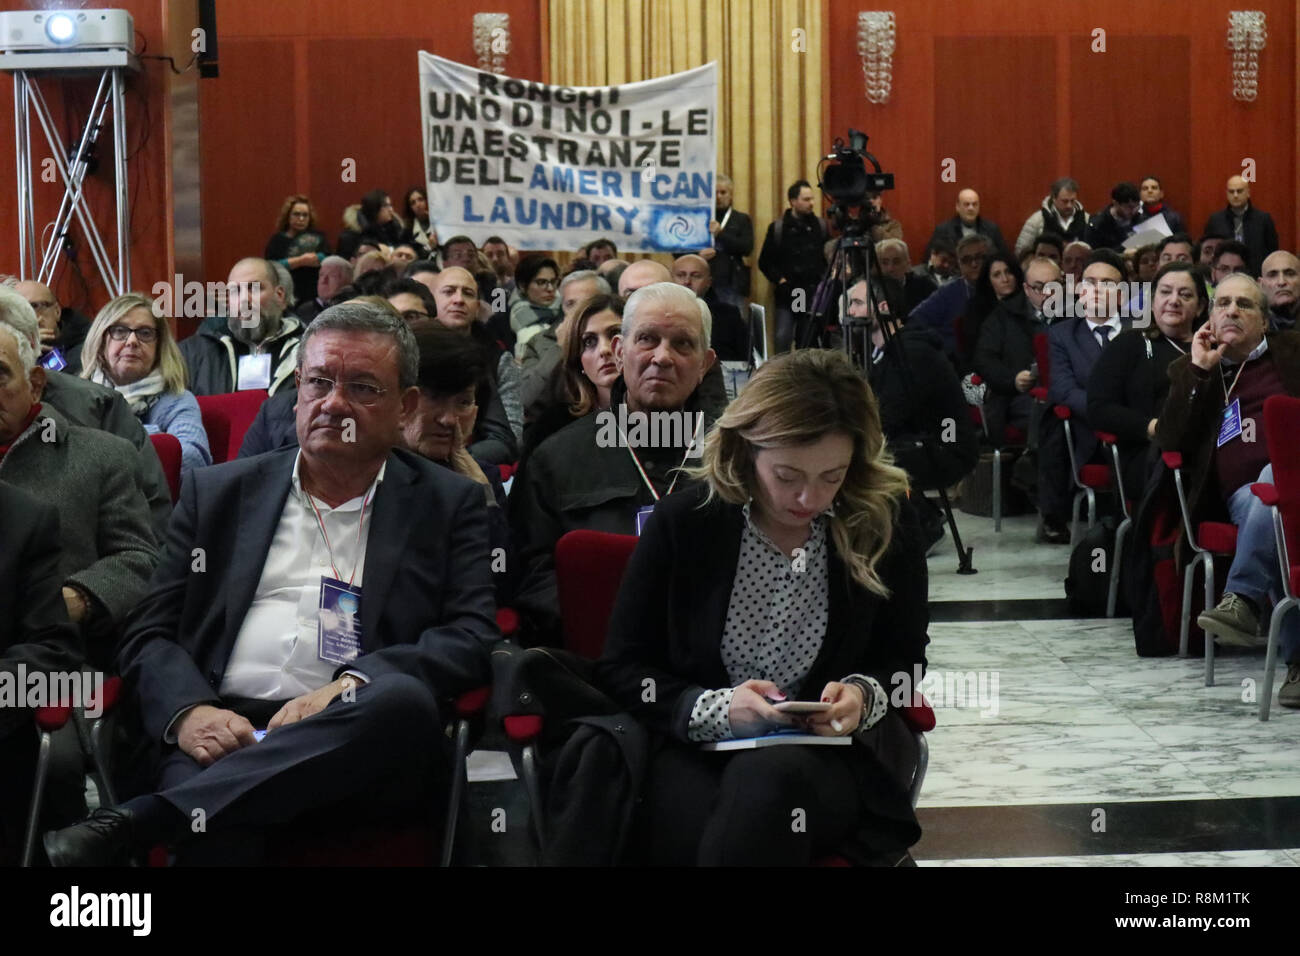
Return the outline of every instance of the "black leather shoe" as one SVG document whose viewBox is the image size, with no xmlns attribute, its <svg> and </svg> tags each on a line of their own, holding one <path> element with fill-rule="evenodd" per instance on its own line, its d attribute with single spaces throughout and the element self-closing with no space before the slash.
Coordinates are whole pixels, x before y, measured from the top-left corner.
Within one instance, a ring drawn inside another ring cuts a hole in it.
<svg viewBox="0 0 1300 956">
<path fill-rule="evenodd" d="M 87 819 L 68 827 L 47 832 L 42 839 L 51 867 L 99 867 L 126 866 L 130 864 L 133 847 L 134 818 L 130 811 L 119 809 L 97 808 Z"/>
<path fill-rule="evenodd" d="M 1055 544 L 1068 544 L 1070 540 L 1070 531 L 1064 524 L 1055 521 L 1045 520 L 1040 523 L 1037 534 L 1037 540 L 1042 543 Z"/>
</svg>

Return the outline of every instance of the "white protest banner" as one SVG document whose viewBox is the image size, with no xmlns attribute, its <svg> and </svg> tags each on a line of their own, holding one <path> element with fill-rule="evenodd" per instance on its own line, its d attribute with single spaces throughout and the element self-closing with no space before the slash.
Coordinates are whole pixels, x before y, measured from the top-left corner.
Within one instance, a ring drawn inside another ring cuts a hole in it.
<svg viewBox="0 0 1300 956">
<path fill-rule="evenodd" d="M 628 252 L 693 251 L 710 245 L 709 220 L 713 217 L 717 87 L 716 63 L 654 80 L 604 87 L 563 87 L 503 77 L 420 51 L 421 109 L 430 219 L 443 239 L 461 233 L 480 243 L 493 234 L 520 248 L 538 250 L 572 249 L 604 236 Z"/>
</svg>

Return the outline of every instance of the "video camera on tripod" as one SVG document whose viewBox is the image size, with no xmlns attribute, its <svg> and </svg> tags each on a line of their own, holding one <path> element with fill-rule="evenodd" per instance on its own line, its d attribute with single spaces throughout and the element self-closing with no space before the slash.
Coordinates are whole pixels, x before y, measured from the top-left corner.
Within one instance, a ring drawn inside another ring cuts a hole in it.
<svg viewBox="0 0 1300 956">
<path fill-rule="evenodd" d="M 894 189 L 894 174 L 882 172 L 880 163 L 866 148 L 869 137 L 860 131 L 850 128 L 848 146 L 839 138 L 835 139 L 831 152 L 819 166 L 819 188 L 834 201 L 827 214 L 840 232 L 846 236 L 867 234 L 871 226 L 880 224 L 879 214 L 870 203 L 868 194 Z M 868 172 L 865 165 L 869 160 L 874 172 Z"/>
</svg>

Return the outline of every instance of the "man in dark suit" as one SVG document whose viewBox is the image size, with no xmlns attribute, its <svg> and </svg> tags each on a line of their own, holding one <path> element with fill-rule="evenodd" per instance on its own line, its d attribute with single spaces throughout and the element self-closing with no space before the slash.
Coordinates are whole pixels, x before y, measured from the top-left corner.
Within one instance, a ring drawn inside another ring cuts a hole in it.
<svg viewBox="0 0 1300 956">
<path fill-rule="evenodd" d="M 1119 318 L 1124 270 L 1122 258 L 1110 249 L 1093 250 L 1083 273 L 1075 317 L 1054 322 L 1048 329 L 1049 361 L 1049 405 L 1067 405 L 1071 411 L 1071 428 L 1076 462 L 1082 467 L 1099 449 L 1099 441 L 1087 422 L 1087 383 L 1092 367 L 1105 345 L 1130 325 Z M 1039 535 L 1050 543 L 1066 543 L 1070 540 L 1066 521 L 1071 509 L 1073 485 L 1068 448 L 1064 444 L 1064 427 L 1055 415 L 1044 415 L 1039 447 L 1039 509 L 1044 522 Z"/>
<path fill-rule="evenodd" d="M 57 508 L 0 479 L 0 526 L 5 544 L 0 549 L 0 673 L 25 684 L 24 677 L 37 672 L 64 672 L 78 668 L 81 660 L 81 638 L 69 618 L 61 594 L 59 522 Z M 32 712 L 27 706 L 0 707 L 0 860 L 6 859 L 5 847 L 14 850 L 20 845 L 22 825 L 30 800 L 37 753 L 37 737 L 32 731 Z M 52 797 L 61 805 L 80 801 L 84 778 L 78 761 L 67 794 L 47 788 L 46 807 L 49 811 Z M 71 819 L 85 813 L 84 800 L 79 811 Z"/>
<path fill-rule="evenodd" d="M 997 224 L 980 216 L 980 196 L 974 189 L 962 189 L 958 195 L 955 209 L 956 215 L 936 226 L 930 239 L 931 245 L 938 240 L 943 240 L 955 247 L 964 236 L 971 235 L 979 235 L 985 237 L 991 245 L 993 253 L 1007 254 L 1007 246 Z"/>
<path fill-rule="evenodd" d="M 166 556 L 125 632 L 118 663 L 137 698 L 145 732 L 161 749 L 157 790 L 45 837 L 46 851 L 55 866 L 117 863 L 134 849 L 191 838 L 191 823 L 202 818 L 206 834 L 181 850 L 223 854 L 221 862 L 257 860 L 261 830 L 328 807 L 340 823 L 429 810 L 449 771 L 438 703 L 488 680 L 488 644 L 496 636 L 484 494 L 477 483 L 392 446 L 400 423 L 418 405 L 416 342 L 405 322 L 385 307 L 354 301 L 325 310 L 303 338 L 297 372 L 299 450 L 285 450 L 198 471 L 186 483 L 169 532 Z"/>
<path fill-rule="evenodd" d="M 751 346 L 748 326 L 742 315 L 742 310 L 719 297 L 713 285 L 708 264 L 703 257 L 688 253 L 675 259 L 671 272 L 673 282 L 691 289 L 709 307 L 711 318 L 710 343 L 719 361 L 749 361 Z"/>
<path fill-rule="evenodd" d="M 1250 186 L 1240 175 L 1234 175 L 1227 180 L 1227 207 L 1211 215 L 1203 231 L 1204 235 L 1221 235 L 1244 243 L 1250 251 L 1250 274 L 1257 277 L 1260 273 L 1264 259 L 1279 248 L 1278 236 L 1272 217 L 1266 212 L 1259 210 L 1250 202 Z"/>
<path fill-rule="evenodd" d="M 750 266 L 743 260 L 753 252 L 754 236 L 752 220 L 748 215 L 735 210 L 733 204 L 733 183 L 730 177 L 719 174 L 716 178 L 716 218 L 710 222 L 710 231 L 713 237 L 713 245 L 700 250 L 699 255 L 706 260 L 710 268 L 713 287 L 718 297 L 734 307 L 743 309 L 750 290 Z"/>
</svg>

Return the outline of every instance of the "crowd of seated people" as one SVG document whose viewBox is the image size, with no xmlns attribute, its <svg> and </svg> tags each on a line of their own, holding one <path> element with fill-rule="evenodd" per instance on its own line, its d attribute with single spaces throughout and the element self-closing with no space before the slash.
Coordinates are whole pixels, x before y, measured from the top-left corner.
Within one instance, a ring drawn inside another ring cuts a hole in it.
<svg viewBox="0 0 1300 956">
<path fill-rule="evenodd" d="M 66 667 L 82 660 L 126 677 L 147 780 L 121 805 L 50 833 L 44 848 L 54 864 L 116 863 L 161 842 L 192 863 L 262 860 L 267 827 L 345 805 L 365 819 L 428 813 L 451 772 L 440 725 L 455 695 L 488 681 L 495 606 L 519 611 L 521 644 L 560 642 L 554 547 L 568 530 L 644 535 L 618 602 L 596 684 L 673 745 L 655 752 L 635 837 L 641 854 L 663 862 L 744 862 L 757 845 L 794 863 L 854 843 L 864 858 L 903 854 L 917 836 L 909 806 L 868 767 L 812 748 L 701 765 L 690 745 L 792 723 L 816 733 L 859 734 L 891 724 L 884 675 L 925 661 L 925 553 L 942 534 L 942 517 L 921 491 L 953 487 L 977 465 L 981 442 L 965 407 L 961 377 L 980 375 L 990 445 L 1027 433 L 1034 454 L 1041 539 L 1064 543 L 1075 481 L 1055 405 L 1069 407 L 1075 463 L 1109 463 L 1096 432 L 1116 435 L 1126 496 L 1136 499 L 1160 469 L 1159 450 L 1182 452 L 1193 513 L 1226 517 L 1241 531 L 1224 597 L 1197 622 L 1220 643 L 1250 645 L 1280 588 L 1270 517 L 1248 486 L 1272 479 L 1265 440 L 1216 442 L 1226 400 L 1256 421 L 1269 394 L 1300 394 L 1295 322 L 1300 306 L 1300 266 L 1237 177 L 1197 243 L 1152 177 L 1112 188 L 1109 203 L 1089 217 L 1074 179 L 1057 180 L 1010 247 L 967 188 L 914 265 L 900 224 L 879 209 L 875 274 L 847 276 L 845 319 L 867 333 L 863 367 L 834 351 L 798 348 L 770 361 L 729 402 L 718 361 L 749 362 L 749 219 L 720 198 L 713 234 L 742 233 L 672 260 L 622 259 L 613 240 L 591 242 L 569 261 L 455 235 L 440 245 L 423 188 L 407 190 L 398 215 L 386 190 L 373 190 L 346 213 L 335 256 L 307 195 L 288 196 L 263 258 L 241 257 L 228 271 L 226 302 L 180 343 L 151 296 L 123 294 L 82 322 L 39 282 L 0 288 L 0 510 L 9 518 L 30 588 L 0 592 L 0 611 L 17 623 L 0 643 L 0 666 Z M 777 287 L 778 354 L 800 343 L 800 295 L 812 292 L 830 227 L 815 214 L 801 179 L 763 243 L 763 270 Z M 200 404 L 232 392 L 266 393 L 236 461 L 213 467 Z M 771 809 L 797 796 L 825 821 L 814 842 L 784 840 Z M 1300 621 L 1284 631 L 1282 705 L 1300 708 Z M 180 494 L 174 509 L 149 433 L 173 434 L 182 445 Z M 629 440 L 635 414 L 686 421 L 665 443 Z M 820 690 L 830 715 L 794 721 L 770 705 Z M 843 615 L 860 603 L 897 646 L 869 642 Z M 1122 255 L 1117 249 L 1158 213 L 1173 233 Z M 12 745 L 12 722 L 0 725 L 0 756 L 30 776 L 30 747 Z M 799 547 L 813 557 L 811 577 L 781 580 L 775 571 Z M 758 619 L 771 623 L 771 665 L 743 637 Z M 647 704 L 632 677 L 657 672 L 662 696 Z M 5 842 L 12 847 L 14 793 L 0 793 Z M 195 837 L 187 817 L 202 805 L 209 833 Z M 57 348 L 65 368 L 46 371 L 36 360 Z M 207 553 L 207 574 L 193 573 L 196 549 Z"/>
</svg>

